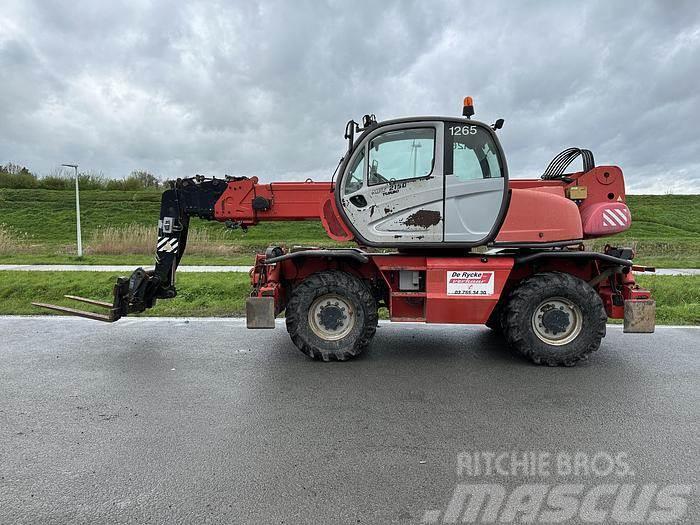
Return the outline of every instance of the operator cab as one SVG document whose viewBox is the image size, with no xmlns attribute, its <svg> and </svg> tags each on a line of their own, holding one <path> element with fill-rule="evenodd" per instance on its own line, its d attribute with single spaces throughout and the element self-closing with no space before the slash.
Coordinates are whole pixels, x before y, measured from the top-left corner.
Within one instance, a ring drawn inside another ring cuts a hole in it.
<svg viewBox="0 0 700 525">
<path fill-rule="evenodd" d="M 469 119 L 474 109 L 465 101 L 465 118 L 445 117 L 416 117 L 391 120 L 377 123 L 373 116 L 363 118 L 362 134 L 354 141 L 354 121 L 347 124 L 346 137 L 349 141 L 349 151 L 342 165 L 336 191 L 336 204 L 361 244 L 402 247 L 409 245 L 444 247 L 467 247 L 485 244 L 493 240 L 503 222 L 507 208 L 508 178 L 505 157 L 494 130 L 502 125 L 502 120 L 493 126 Z"/>
</svg>

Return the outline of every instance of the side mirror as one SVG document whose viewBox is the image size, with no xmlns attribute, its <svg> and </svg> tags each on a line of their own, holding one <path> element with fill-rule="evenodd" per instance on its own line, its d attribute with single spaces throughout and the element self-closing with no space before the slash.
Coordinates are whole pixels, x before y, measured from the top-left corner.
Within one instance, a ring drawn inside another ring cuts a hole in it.
<svg viewBox="0 0 700 525">
<path fill-rule="evenodd" d="M 497 119 L 495 123 L 491 126 L 494 131 L 502 128 L 504 124 L 504 119 L 500 118 L 501 119 Z"/>
</svg>

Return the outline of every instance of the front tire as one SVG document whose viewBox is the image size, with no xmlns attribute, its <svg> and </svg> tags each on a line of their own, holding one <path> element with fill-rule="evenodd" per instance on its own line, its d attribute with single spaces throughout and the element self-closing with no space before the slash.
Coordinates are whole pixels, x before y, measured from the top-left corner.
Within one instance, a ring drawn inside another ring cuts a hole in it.
<svg viewBox="0 0 700 525">
<path fill-rule="evenodd" d="M 535 363 L 552 366 L 572 366 L 599 348 L 601 339 L 605 336 L 607 317 L 602 301 L 597 292 L 584 281 L 572 275 L 558 272 L 548 272 L 534 275 L 524 280 L 513 291 L 508 299 L 503 315 L 503 330 L 509 345 Z"/>
<path fill-rule="evenodd" d="M 311 275 L 299 284 L 293 291 L 286 308 L 286 326 L 294 344 L 305 354 L 314 359 L 343 361 L 359 355 L 369 344 L 376 331 L 378 316 L 376 301 L 369 288 L 359 279 L 347 273 L 336 270 L 328 270 Z"/>
</svg>

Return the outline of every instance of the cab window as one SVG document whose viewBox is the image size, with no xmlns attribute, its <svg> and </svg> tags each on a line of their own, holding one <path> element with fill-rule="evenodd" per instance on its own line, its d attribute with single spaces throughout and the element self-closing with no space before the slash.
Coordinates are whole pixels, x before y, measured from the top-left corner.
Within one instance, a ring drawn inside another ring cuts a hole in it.
<svg viewBox="0 0 700 525">
<path fill-rule="evenodd" d="M 488 178 L 495 178 L 503 176 L 501 167 L 494 143 L 489 133 L 476 125 L 447 125 L 447 137 L 452 140 L 452 171 L 456 178 L 463 181 Z"/>
<path fill-rule="evenodd" d="M 368 185 L 374 185 L 429 176 L 433 172 L 435 149 L 435 130 L 431 128 L 416 128 L 414 129 L 404 129 L 385 132 L 371 140 L 369 144 L 369 162 Z"/>
<path fill-rule="evenodd" d="M 350 167 L 348 174 L 345 179 L 344 186 L 344 194 L 347 195 L 355 192 L 359 190 L 363 187 L 364 163 L 365 154 L 363 149 L 360 153 L 354 160 Z"/>
</svg>

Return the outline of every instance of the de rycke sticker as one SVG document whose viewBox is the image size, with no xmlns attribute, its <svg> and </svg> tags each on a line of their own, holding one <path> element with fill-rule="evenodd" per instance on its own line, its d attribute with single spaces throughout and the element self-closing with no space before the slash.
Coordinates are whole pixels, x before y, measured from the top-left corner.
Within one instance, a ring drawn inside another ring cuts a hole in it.
<svg viewBox="0 0 700 525">
<path fill-rule="evenodd" d="M 494 294 L 494 284 L 495 280 L 494 271 L 480 271 L 468 270 L 458 271 L 452 270 L 447 272 L 447 295 L 472 295 L 481 296 Z"/>
</svg>

